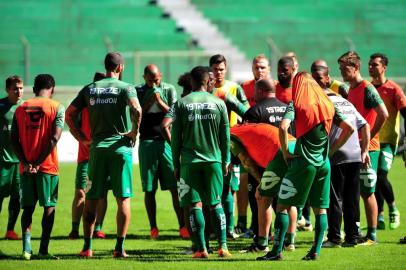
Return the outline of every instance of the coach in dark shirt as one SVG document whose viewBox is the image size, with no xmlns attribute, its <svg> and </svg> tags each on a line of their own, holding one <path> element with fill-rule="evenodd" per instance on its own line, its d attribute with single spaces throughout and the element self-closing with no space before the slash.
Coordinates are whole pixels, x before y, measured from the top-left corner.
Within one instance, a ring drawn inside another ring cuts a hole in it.
<svg viewBox="0 0 406 270">
<path fill-rule="evenodd" d="M 266 123 L 274 126 L 279 127 L 286 109 L 288 105 L 276 99 L 275 92 L 275 84 L 273 80 L 269 79 L 260 79 L 255 84 L 254 98 L 257 103 L 247 111 L 243 116 L 243 122 L 258 123 Z M 257 202 L 255 195 L 256 190 L 259 183 L 250 175 L 248 177 L 248 190 L 249 202 L 252 214 L 251 229 L 255 235 L 258 235 L 258 209 Z M 257 242 L 255 238 L 253 242 Z"/>
<path fill-rule="evenodd" d="M 244 114 L 243 119 L 244 122 L 257 123 L 266 123 L 278 127 L 286 110 L 287 104 L 284 103 L 278 100 L 275 95 L 275 85 L 273 80 L 267 79 L 261 79 L 256 82 L 255 87 L 254 97 L 256 104 L 252 107 Z"/>
</svg>

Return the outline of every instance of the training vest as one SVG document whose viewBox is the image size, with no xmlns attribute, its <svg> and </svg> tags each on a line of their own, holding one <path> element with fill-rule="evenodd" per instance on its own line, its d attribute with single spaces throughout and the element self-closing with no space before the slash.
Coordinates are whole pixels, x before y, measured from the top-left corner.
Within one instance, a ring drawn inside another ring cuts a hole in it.
<svg viewBox="0 0 406 270">
<path fill-rule="evenodd" d="M 327 133 L 329 133 L 332 125 L 332 121 L 335 113 L 334 105 L 316 82 L 312 78 L 309 73 L 301 72 L 294 77 L 292 91 L 293 100 L 295 111 L 295 117 L 296 137 L 299 138 L 316 126 L 322 122 Z"/>
<path fill-rule="evenodd" d="M 90 140 L 91 138 L 90 121 L 89 116 L 89 112 L 87 108 L 84 108 L 81 113 L 81 130 L 87 140 Z M 84 145 L 80 140 L 79 142 L 79 148 L 78 152 L 77 163 L 81 163 L 81 162 L 89 160 L 89 146 Z"/>
<path fill-rule="evenodd" d="M 48 98 L 33 98 L 26 101 L 20 106 L 17 109 L 15 113 L 19 133 L 20 143 L 26 160 L 30 163 L 36 162 L 41 154 L 45 150 L 53 135 L 54 124 L 60 103 Z M 55 146 L 45 160 L 40 164 L 39 171 L 47 174 L 58 175 L 58 163 L 57 148 Z M 23 173 L 23 165 L 20 163 L 20 173 Z"/>
<path fill-rule="evenodd" d="M 365 88 L 371 85 L 368 81 L 364 80 L 355 88 L 349 90 L 349 94 L 347 99 L 353 104 L 359 113 L 363 116 L 370 126 L 371 131 L 372 130 L 376 120 L 377 114 L 374 108 L 366 108 L 364 104 L 365 92 Z M 380 149 L 379 140 L 379 131 L 370 141 L 369 151 L 375 151 Z"/>
<path fill-rule="evenodd" d="M 273 126 L 269 124 L 261 123 L 257 124 L 253 123 L 248 123 L 241 125 L 237 125 L 230 129 L 230 135 L 237 137 L 244 146 L 248 154 L 257 164 L 263 168 L 266 168 L 269 162 L 273 160 L 279 150 L 281 146 L 278 133 L 278 128 Z M 293 136 L 289 135 L 288 140 L 296 140 Z"/>
<path fill-rule="evenodd" d="M 246 81 L 241 85 L 244 91 L 250 106 L 251 107 L 253 107 L 256 103 L 255 98 L 254 100 L 255 84 L 256 83 L 255 79 L 250 80 Z"/>
<path fill-rule="evenodd" d="M 279 82 L 277 82 L 275 86 L 276 87 L 276 91 L 275 94 L 277 99 L 287 104 L 289 104 L 292 100 L 292 87 L 284 88 L 281 86 Z"/>
</svg>

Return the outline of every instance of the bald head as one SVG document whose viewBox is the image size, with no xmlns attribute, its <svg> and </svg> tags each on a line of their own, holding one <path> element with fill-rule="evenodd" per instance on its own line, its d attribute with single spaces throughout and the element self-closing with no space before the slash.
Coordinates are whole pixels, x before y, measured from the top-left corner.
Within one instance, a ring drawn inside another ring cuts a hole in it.
<svg viewBox="0 0 406 270">
<path fill-rule="evenodd" d="M 265 79 L 261 79 L 257 81 L 256 81 L 255 85 L 254 98 L 256 102 L 258 102 L 264 99 L 275 96 L 275 85 L 273 80 L 266 78 Z"/>
<path fill-rule="evenodd" d="M 314 61 L 311 66 L 311 71 L 313 79 L 319 84 L 322 89 L 326 89 L 328 88 L 330 83 L 329 70 L 328 66 L 325 60 L 321 59 Z"/>
<path fill-rule="evenodd" d="M 160 85 L 161 81 L 161 73 L 159 69 L 156 65 L 152 64 L 148 64 L 144 69 L 144 77 L 143 75 L 146 85 L 147 83 L 148 87 L 152 88 Z"/>
</svg>

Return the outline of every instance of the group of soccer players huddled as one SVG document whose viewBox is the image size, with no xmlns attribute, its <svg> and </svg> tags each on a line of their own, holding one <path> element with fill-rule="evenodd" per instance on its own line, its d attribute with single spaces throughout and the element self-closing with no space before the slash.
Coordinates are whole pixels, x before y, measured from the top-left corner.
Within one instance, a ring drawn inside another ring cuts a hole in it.
<svg viewBox="0 0 406 270">
<path fill-rule="evenodd" d="M 314 241 L 303 260 L 318 260 L 321 248 L 369 246 L 377 243 L 377 229 L 397 229 L 401 223 L 388 173 L 397 152 L 400 129 L 400 113 L 406 120 L 406 98 L 402 89 L 385 75 L 389 62 L 383 53 L 370 55 L 368 66 L 370 82 L 360 75 L 361 59 L 356 52 L 350 51 L 337 58 L 344 83 L 330 77 L 328 64 L 322 58 L 313 62 L 309 72 L 300 71 L 296 54 L 290 52 L 278 60 L 277 80 L 271 79 L 269 60 L 261 53 L 252 60 L 253 78 L 240 84 L 226 80 L 227 62 L 223 54 L 212 55 L 207 66 L 197 66 L 179 77 L 178 84 L 184 91 L 179 99 L 175 87 L 162 81 L 160 69 L 152 63 L 145 67 L 143 76 L 145 83 L 136 87 L 121 80 L 125 61 L 119 52 L 110 52 L 104 57 L 105 73 L 96 72 L 93 82 L 83 87 L 65 111 L 64 105 L 52 99 L 56 82 L 51 74 L 40 74 L 35 77 L 33 88 L 35 97 L 23 100 L 23 81 L 17 74 L 6 79 L 7 97 L 0 99 L 0 156 L 0 209 L 4 198 L 10 196 L 6 239 L 23 241 L 22 259 L 28 260 L 32 258 L 31 235 L 32 218 L 37 201 L 44 208 L 38 259 L 59 259 L 48 251 L 57 202 L 59 174 L 57 147 L 65 121 L 79 145 L 72 212 L 72 227 L 68 239 L 80 239 L 79 228 L 82 219 L 84 244 L 79 257 L 93 257 L 92 238 L 105 238 L 102 226 L 107 207 L 107 191 L 112 190 L 117 202 L 117 235 L 113 258 L 127 258 L 124 245 L 131 218 L 130 199 L 133 195 L 132 150 L 138 137 L 139 164 L 145 207 L 150 225 L 150 238 L 155 239 L 160 236 L 156 218 L 157 203 L 155 197 L 159 182 L 161 190 L 170 190 L 181 238 L 193 240 L 189 253 L 196 259 L 207 259 L 214 250 L 208 244 L 212 236 L 218 240 L 218 257 L 232 257 L 226 241 L 240 237 L 252 238 L 252 244 L 241 252 L 260 252 L 259 260 L 282 260 L 282 251 L 295 251 L 296 230 L 313 230 L 309 207 L 314 211 Z M 364 202 L 368 233 L 363 236 L 360 229 L 360 197 Z M 21 207 L 21 239 L 14 229 Z M 384 221 L 384 201 L 389 207 L 389 222 Z M 249 227 L 247 219 L 248 204 L 252 213 Z M 234 225 L 234 215 L 239 217 Z M 406 237 L 399 241 L 405 244 Z"/>
</svg>

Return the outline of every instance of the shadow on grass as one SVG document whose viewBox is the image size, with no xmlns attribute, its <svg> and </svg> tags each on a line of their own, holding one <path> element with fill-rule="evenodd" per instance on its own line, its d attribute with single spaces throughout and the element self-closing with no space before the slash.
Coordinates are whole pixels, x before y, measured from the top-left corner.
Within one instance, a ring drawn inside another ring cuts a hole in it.
<svg viewBox="0 0 406 270">
<path fill-rule="evenodd" d="M 146 262 L 173 262 L 180 261 L 184 262 L 191 261 L 196 261 L 196 259 L 192 259 L 192 255 L 184 255 L 177 251 L 171 251 L 164 249 L 141 249 L 137 250 L 128 250 L 127 253 L 129 257 L 124 259 L 120 258 L 116 259 L 117 260 L 133 261 Z M 60 261 L 63 260 L 98 260 L 113 259 L 113 250 L 94 250 L 93 257 L 89 258 L 81 258 L 76 254 L 61 254 L 55 253 L 54 255 L 58 257 Z M 242 261 L 253 260 L 248 258 L 219 258 L 215 252 L 214 254 L 210 254 L 210 260 L 205 260 L 199 259 L 199 261 Z M 17 260 L 22 261 L 23 259 L 19 256 L 9 256 L 3 253 L 0 257 L 0 260 Z M 40 260 L 37 255 L 33 254 L 30 260 Z"/>
</svg>

